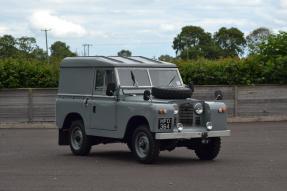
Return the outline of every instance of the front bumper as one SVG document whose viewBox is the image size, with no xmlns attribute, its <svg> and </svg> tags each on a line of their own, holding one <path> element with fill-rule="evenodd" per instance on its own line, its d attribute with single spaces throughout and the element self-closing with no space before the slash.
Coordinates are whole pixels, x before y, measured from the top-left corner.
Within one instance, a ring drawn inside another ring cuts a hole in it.
<svg viewBox="0 0 287 191">
<path fill-rule="evenodd" d="M 213 131 L 195 132 L 183 132 L 185 131 L 180 132 L 164 133 L 155 133 L 155 139 L 159 140 L 166 139 L 183 139 L 200 138 L 216 137 L 220 137 L 229 136 L 231 135 L 231 131 L 229 130 L 222 130 L 220 131 Z"/>
</svg>

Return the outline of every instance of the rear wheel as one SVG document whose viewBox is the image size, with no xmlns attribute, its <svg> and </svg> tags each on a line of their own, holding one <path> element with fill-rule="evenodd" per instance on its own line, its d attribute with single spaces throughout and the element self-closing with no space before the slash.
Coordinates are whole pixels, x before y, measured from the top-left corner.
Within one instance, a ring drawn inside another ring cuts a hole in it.
<svg viewBox="0 0 287 191">
<path fill-rule="evenodd" d="M 208 142 L 206 143 L 200 143 L 196 146 L 195 151 L 195 153 L 200 160 L 212 160 L 216 158 L 219 153 L 221 144 L 221 140 L 220 137 L 216 137 L 212 138 L 208 138 L 206 141 Z"/>
<path fill-rule="evenodd" d="M 159 143 L 157 140 L 155 140 L 152 134 L 148 128 L 147 126 L 141 126 L 137 128 L 136 129 L 133 134 L 132 139 L 132 151 L 134 155 L 137 159 L 139 161 L 142 163 L 148 164 L 153 163 L 157 160 L 160 150 Z"/>
<path fill-rule="evenodd" d="M 84 125 L 82 120 L 76 120 L 71 123 L 70 131 L 69 136 L 70 134 L 70 147 L 73 154 L 78 155 L 88 155 L 91 149 L 90 138 L 86 135 Z"/>
</svg>

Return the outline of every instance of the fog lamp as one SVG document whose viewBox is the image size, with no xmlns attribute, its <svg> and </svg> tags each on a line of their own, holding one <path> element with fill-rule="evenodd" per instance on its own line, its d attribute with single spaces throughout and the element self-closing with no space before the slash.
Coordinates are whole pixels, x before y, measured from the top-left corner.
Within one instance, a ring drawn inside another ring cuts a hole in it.
<svg viewBox="0 0 287 191">
<path fill-rule="evenodd" d="M 211 122 L 207 122 L 206 124 L 206 128 L 209 130 L 212 130 L 213 127 Z"/>
<path fill-rule="evenodd" d="M 177 128 L 180 133 L 183 129 L 183 124 L 181 123 L 177 123 Z"/>
</svg>

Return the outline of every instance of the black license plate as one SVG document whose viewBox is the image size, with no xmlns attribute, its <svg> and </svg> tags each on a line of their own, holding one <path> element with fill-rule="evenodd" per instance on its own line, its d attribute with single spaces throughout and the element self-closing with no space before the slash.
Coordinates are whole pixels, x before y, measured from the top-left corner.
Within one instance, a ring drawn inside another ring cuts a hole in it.
<svg viewBox="0 0 287 191">
<path fill-rule="evenodd" d="M 159 128 L 160 130 L 164 130 L 171 129 L 172 118 L 160 118 L 159 121 Z"/>
</svg>

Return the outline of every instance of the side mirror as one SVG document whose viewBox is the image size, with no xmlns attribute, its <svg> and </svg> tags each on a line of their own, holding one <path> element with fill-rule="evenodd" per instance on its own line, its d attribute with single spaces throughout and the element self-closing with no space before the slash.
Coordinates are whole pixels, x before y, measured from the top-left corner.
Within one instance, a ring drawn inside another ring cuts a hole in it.
<svg viewBox="0 0 287 191">
<path fill-rule="evenodd" d="M 150 90 L 145 90 L 143 95 L 143 99 L 146 101 L 150 100 L 151 94 Z"/>
<path fill-rule="evenodd" d="M 116 88 L 116 84 L 114 83 L 109 83 L 107 86 L 106 95 L 109 96 L 113 96 Z"/>
<path fill-rule="evenodd" d="M 223 98 L 223 94 L 221 90 L 216 90 L 214 94 L 215 96 L 215 100 L 222 100 Z"/>
</svg>

